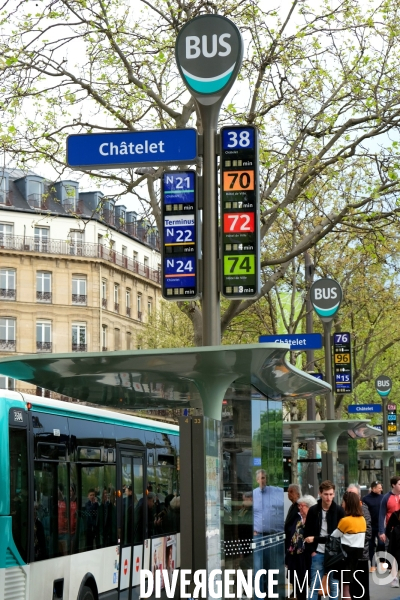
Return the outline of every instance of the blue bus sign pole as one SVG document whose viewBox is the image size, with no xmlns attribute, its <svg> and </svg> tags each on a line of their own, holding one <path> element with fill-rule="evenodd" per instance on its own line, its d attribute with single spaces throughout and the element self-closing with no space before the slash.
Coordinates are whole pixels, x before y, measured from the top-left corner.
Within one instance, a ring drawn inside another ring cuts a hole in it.
<svg viewBox="0 0 400 600">
<path fill-rule="evenodd" d="M 390 377 L 382 375 L 375 380 L 375 388 L 377 392 L 382 399 L 382 409 L 383 417 L 382 421 L 383 429 L 383 447 L 384 451 L 388 451 L 388 416 L 387 399 L 391 391 L 392 385 L 392 381 Z M 385 491 L 389 489 L 389 465 L 387 460 L 384 460 L 383 467 L 383 482 Z"/>
</svg>

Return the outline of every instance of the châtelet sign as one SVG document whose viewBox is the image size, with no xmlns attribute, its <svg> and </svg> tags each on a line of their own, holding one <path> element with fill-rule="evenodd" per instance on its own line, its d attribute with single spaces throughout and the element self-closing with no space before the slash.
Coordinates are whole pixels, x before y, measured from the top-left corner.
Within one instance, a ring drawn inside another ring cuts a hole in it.
<svg viewBox="0 0 400 600">
<path fill-rule="evenodd" d="M 191 93 L 201 104 L 210 105 L 215 103 L 225 95 L 233 84 L 240 68 L 243 55 L 243 44 L 240 32 L 234 23 L 221 15 L 201 15 L 188 22 L 180 31 L 176 43 L 176 61 L 182 78 Z"/>
</svg>

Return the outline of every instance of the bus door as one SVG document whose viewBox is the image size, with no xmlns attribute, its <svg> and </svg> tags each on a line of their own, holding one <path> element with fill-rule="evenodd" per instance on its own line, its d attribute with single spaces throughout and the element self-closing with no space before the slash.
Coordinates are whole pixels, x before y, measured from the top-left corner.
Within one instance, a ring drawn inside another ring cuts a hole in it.
<svg viewBox="0 0 400 600">
<path fill-rule="evenodd" d="M 118 535 L 120 546 L 119 600 L 135 600 L 139 594 L 139 574 L 143 564 L 143 545 L 147 513 L 147 503 L 145 491 L 145 453 L 141 450 L 136 450 L 120 446 L 118 450 L 118 475 L 117 484 L 120 491 L 119 498 L 118 525 Z"/>
</svg>

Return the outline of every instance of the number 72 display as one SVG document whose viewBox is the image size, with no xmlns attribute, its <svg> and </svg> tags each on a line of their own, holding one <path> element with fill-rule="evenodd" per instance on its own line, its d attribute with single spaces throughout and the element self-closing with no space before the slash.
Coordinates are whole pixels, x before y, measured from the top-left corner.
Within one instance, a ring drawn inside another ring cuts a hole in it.
<svg viewBox="0 0 400 600">
<path fill-rule="evenodd" d="M 260 268 L 259 217 L 258 133 L 256 128 L 252 126 L 228 126 L 221 129 L 220 171 L 221 175 L 221 234 L 222 294 L 231 299 L 239 299 L 255 297 L 259 294 Z"/>
</svg>

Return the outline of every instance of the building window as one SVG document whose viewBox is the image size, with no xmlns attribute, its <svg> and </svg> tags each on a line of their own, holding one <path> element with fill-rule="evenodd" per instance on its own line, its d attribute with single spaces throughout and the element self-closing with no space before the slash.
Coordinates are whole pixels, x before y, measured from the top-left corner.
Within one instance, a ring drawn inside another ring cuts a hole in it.
<svg viewBox="0 0 400 600">
<path fill-rule="evenodd" d="M 34 227 L 34 231 L 35 251 L 40 252 L 48 252 L 49 234 L 49 229 L 44 227 Z"/>
<path fill-rule="evenodd" d="M 147 307 L 148 317 L 150 317 L 152 313 L 153 302 L 152 298 L 148 298 Z"/>
<path fill-rule="evenodd" d="M 120 330 L 116 328 L 114 331 L 114 347 L 115 351 L 121 350 L 120 349 Z"/>
<path fill-rule="evenodd" d="M 102 281 L 101 292 L 101 296 L 102 308 L 107 309 L 107 281 L 103 279 Z"/>
<path fill-rule="evenodd" d="M 30 208 L 35 209 L 42 209 L 42 202 L 43 186 L 42 182 L 30 180 L 28 182 L 28 193 L 27 200 Z"/>
<path fill-rule="evenodd" d="M 87 301 L 86 288 L 86 276 L 72 276 L 72 303 L 80 305 L 86 305 Z"/>
<path fill-rule="evenodd" d="M 0 269 L 0 299 L 11 300 L 16 300 L 16 273 L 15 269 L 4 268 L 6 269 Z"/>
<path fill-rule="evenodd" d="M 139 321 L 142 321 L 142 298 L 141 294 L 138 294 L 137 297 L 137 317 Z"/>
<path fill-rule="evenodd" d="M 122 256 L 127 256 L 127 248 L 126 246 L 122 246 Z"/>
<path fill-rule="evenodd" d="M 16 351 L 16 320 L 13 318 L 0 318 L 0 351 Z"/>
<path fill-rule="evenodd" d="M 102 351 L 107 351 L 107 326 L 103 325 L 102 328 Z"/>
<path fill-rule="evenodd" d="M 9 377 L 1 376 L 0 377 L 0 389 L 5 389 L 11 391 L 15 390 L 15 379 Z"/>
<path fill-rule="evenodd" d="M 11 203 L 9 197 L 9 186 L 8 175 L 6 175 L 3 171 L 0 175 L 0 204 L 5 205 L 11 205 Z"/>
<path fill-rule="evenodd" d="M 37 352 L 52 352 L 51 327 L 51 322 L 45 321 L 38 321 L 36 324 L 36 348 Z"/>
<path fill-rule="evenodd" d="M 65 185 L 65 195 L 63 203 L 64 209 L 68 212 L 75 212 L 76 210 L 77 188 L 74 186 L 69 185 Z"/>
<path fill-rule="evenodd" d="M 128 332 L 126 334 L 126 346 L 127 350 L 130 350 L 131 348 L 131 334 L 132 333 Z"/>
<path fill-rule="evenodd" d="M 114 308 L 115 312 L 119 312 L 119 286 L 120 285 L 116 284 L 114 286 Z"/>
<path fill-rule="evenodd" d="M 52 302 L 51 281 L 51 273 L 38 271 L 36 277 L 36 285 L 37 289 L 36 292 L 36 298 L 38 302 Z"/>
<path fill-rule="evenodd" d="M 137 263 L 139 260 L 138 253 L 137 251 L 133 251 L 133 259 L 134 263 Z"/>
<path fill-rule="evenodd" d="M 144 266 L 145 276 L 148 277 L 149 275 L 149 259 L 148 257 L 144 257 Z"/>
<path fill-rule="evenodd" d="M 70 254 L 73 255 L 78 256 L 82 256 L 83 246 L 83 232 L 78 230 L 71 230 L 69 234 L 70 248 Z"/>
<path fill-rule="evenodd" d="M 13 224 L 0 223 L 0 247 L 7 247 L 5 248 L 12 246 L 13 230 Z"/>
<path fill-rule="evenodd" d="M 126 289 L 126 316 L 131 317 L 131 293 L 130 289 Z"/>
<path fill-rule="evenodd" d="M 82 324 L 76 323 L 78 324 L 72 324 L 72 352 L 87 352 L 87 341 L 86 328 L 86 324 Z"/>
</svg>

